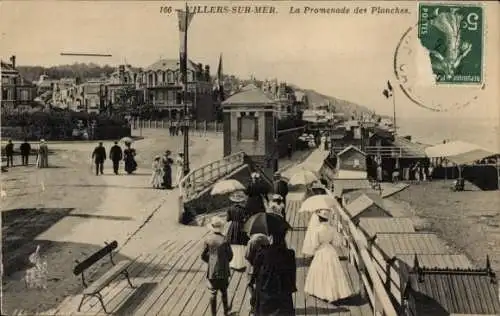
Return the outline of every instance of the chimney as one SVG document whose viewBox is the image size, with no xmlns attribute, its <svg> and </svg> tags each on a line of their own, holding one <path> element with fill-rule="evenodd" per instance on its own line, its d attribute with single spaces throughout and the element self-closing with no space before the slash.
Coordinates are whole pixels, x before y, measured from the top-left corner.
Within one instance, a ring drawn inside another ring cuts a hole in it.
<svg viewBox="0 0 500 316">
<path fill-rule="evenodd" d="M 10 60 L 13 68 L 15 69 L 16 67 L 16 56 L 14 55 L 10 57 Z"/>
</svg>

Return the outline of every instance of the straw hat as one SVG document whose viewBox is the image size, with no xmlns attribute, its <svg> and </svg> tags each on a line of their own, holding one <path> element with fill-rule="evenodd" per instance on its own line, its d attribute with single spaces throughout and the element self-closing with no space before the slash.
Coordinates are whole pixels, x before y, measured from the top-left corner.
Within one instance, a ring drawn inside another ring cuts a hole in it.
<svg viewBox="0 0 500 316">
<path fill-rule="evenodd" d="M 282 196 L 278 194 L 273 194 L 272 199 L 274 201 L 279 201 L 283 200 Z"/>
<path fill-rule="evenodd" d="M 221 233 L 223 230 L 224 226 L 224 222 L 220 217 L 216 216 L 212 217 L 209 224 L 208 223 L 208 227 L 211 231 Z"/>
<path fill-rule="evenodd" d="M 233 193 L 232 193 L 229 198 L 232 202 L 239 203 L 246 201 L 247 197 L 245 193 L 242 191 L 237 191 Z"/>
<path fill-rule="evenodd" d="M 329 219 L 330 215 L 330 211 L 325 209 L 321 210 L 316 214 L 321 218 L 327 220 Z"/>
<path fill-rule="evenodd" d="M 161 159 L 161 156 L 159 155 L 157 155 L 153 158 L 156 160 Z"/>
</svg>

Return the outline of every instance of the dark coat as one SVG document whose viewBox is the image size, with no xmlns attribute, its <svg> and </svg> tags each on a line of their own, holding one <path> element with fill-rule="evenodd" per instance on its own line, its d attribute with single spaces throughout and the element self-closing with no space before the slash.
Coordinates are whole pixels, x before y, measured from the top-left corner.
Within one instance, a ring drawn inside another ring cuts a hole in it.
<svg viewBox="0 0 500 316">
<path fill-rule="evenodd" d="M 26 156 L 28 156 L 29 155 L 31 151 L 31 147 L 29 143 L 25 142 L 20 145 L 20 147 L 21 155 Z"/>
<path fill-rule="evenodd" d="M 284 244 L 278 245 L 274 244 L 262 249 L 258 254 L 254 262 L 254 280 L 256 287 L 256 315 L 295 315 L 293 303 L 292 294 L 297 291 L 296 284 L 296 268 L 295 253 L 292 249 L 288 249 Z"/>
<path fill-rule="evenodd" d="M 226 241 L 224 236 L 219 233 L 211 233 L 206 239 L 204 243 L 204 249 L 202 253 L 201 258 L 204 262 L 208 263 L 207 275 L 207 279 L 212 280 L 228 280 L 230 275 L 230 268 L 229 264 L 233 257 L 233 253 L 230 246 Z"/>
<path fill-rule="evenodd" d="M 103 163 L 106 159 L 106 151 L 104 147 L 102 146 L 97 146 L 94 150 L 92 156 L 93 157 L 95 162 L 98 163 Z"/>
<path fill-rule="evenodd" d="M 5 154 L 8 156 L 12 156 L 14 151 L 14 147 L 13 143 L 8 143 L 5 147 Z"/>
<path fill-rule="evenodd" d="M 230 244 L 237 245 L 247 245 L 249 239 L 247 235 L 243 230 L 243 226 L 248 217 L 247 212 L 245 208 L 239 205 L 235 205 L 228 210 L 227 215 L 227 219 L 230 223 L 226 239 Z"/>
<path fill-rule="evenodd" d="M 288 184 L 287 182 L 282 179 L 280 179 L 274 182 L 274 193 L 278 194 L 284 197 L 286 197 L 289 191 Z"/>
<path fill-rule="evenodd" d="M 267 187 L 263 185 L 260 181 L 255 182 L 250 182 L 246 189 L 246 193 L 248 197 L 246 208 L 250 214 L 255 214 L 261 212 L 265 212 L 264 199 L 268 200 L 267 194 L 269 193 Z"/>
<path fill-rule="evenodd" d="M 109 154 L 109 158 L 113 161 L 119 161 L 123 159 L 123 152 L 120 146 L 119 145 L 115 145 L 111 147 Z"/>
<path fill-rule="evenodd" d="M 124 155 L 125 169 L 126 172 L 132 172 L 136 170 L 137 168 L 137 162 L 135 161 L 135 157 L 136 153 L 135 149 L 131 148 L 128 148 L 124 150 L 123 155 Z"/>
</svg>

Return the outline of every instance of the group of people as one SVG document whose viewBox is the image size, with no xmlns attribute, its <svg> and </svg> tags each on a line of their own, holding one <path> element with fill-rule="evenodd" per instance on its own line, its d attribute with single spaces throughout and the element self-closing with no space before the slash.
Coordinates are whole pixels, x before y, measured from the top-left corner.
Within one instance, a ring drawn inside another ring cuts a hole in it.
<svg viewBox="0 0 500 316">
<path fill-rule="evenodd" d="M 124 169 L 127 174 L 131 174 L 137 170 L 137 163 L 135 159 L 136 154 L 136 150 L 132 146 L 131 142 L 125 142 L 125 148 L 124 150 L 119 146 L 118 141 L 115 141 L 109 152 L 109 158 L 113 164 L 113 171 L 115 175 L 119 174 L 120 161 L 124 160 Z M 97 147 L 95 147 L 92 153 L 92 158 L 95 165 L 95 172 L 96 176 L 104 174 L 104 163 L 107 159 L 105 146 L 104 148 L 103 142 L 99 142 Z"/>
<path fill-rule="evenodd" d="M 38 150 L 36 152 L 37 156 L 36 161 L 36 166 L 39 168 L 48 168 L 48 147 L 46 142 L 43 138 L 40 141 Z M 24 142 L 20 144 L 19 149 L 22 160 L 22 166 L 29 166 L 29 158 L 31 154 L 32 149 L 30 144 L 27 139 L 24 139 Z M 9 140 L 4 149 L 6 160 L 6 168 L 14 167 L 14 156 L 15 152 L 14 147 L 12 140 Z"/>
<path fill-rule="evenodd" d="M 231 194 L 230 199 L 234 204 L 227 212 L 228 227 L 224 235 L 225 223 L 220 217 L 213 217 L 209 225 L 211 232 L 205 241 L 205 245 L 201 258 L 208 264 L 207 275 L 209 289 L 211 293 L 210 303 L 212 315 L 216 315 L 217 303 L 217 293 L 221 292 L 224 314 L 228 315 L 231 308 L 228 303 L 227 291 L 231 269 L 241 272 L 246 270 L 250 297 L 251 312 L 255 315 L 294 315 L 293 294 L 296 290 L 296 270 L 295 251 L 288 248 L 285 239 L 287 231 L 271 231 L 266 234 L 260 233 L 248 234 L 245 224 L 251 217 L 260 212 L 273 213 L 286 219 L 285 203 L 289 188 L 279 174 L 275 174 L 274 193 L 267 203 L 268 193 L 262 183 L 259 175 L 254 173 L 245 191 L 238 191 Z M 355 294 L 349 283 L 340 261 L 338 249 L 343 243 L 343 237 L 333 225 L 333 209 L 322 209 L 312 214 L 301 251 L 307 257 L 312 258 L 305 283 L 304 292 L 308 294 L 331 303 L 347 299 Z"/>
<path fill-rule="evenodd" d="M 172 157 L 172 152 L 168 149 L 163 156 L 158 155 L 154 157 L 152 168 L 151 185 L 156 189 L 166 189 L 171 190 L 180 183 L 183 176 L 183 172 L 184 154 L 180 152 L 175 160 Z M 174 164 L 177 166 L 176 183 L 174 184 L 172 180 L 172 167 Z"/>
<path fill-rule="evenodd" d="M 267 187 L 262 183 L 259 173 L 253 173 L 250 182 L 245 191 L 238 191 L 231 194 L 230 199 L 234 204 L 227 212 L 227 220 L 229 224 L 226 235 L 224 235 L 225 222 L 219 217 L 213 217 L 209 226 L 212 233 L 207 237 L 201 258 L 208 264 L 207 275 L 208 283 L 211 294 L 210 304 L 212 315 L 216 315 L 217 303 L 217 293 L 220 292 L 222 296 L 222 303 L 225 315 L 229 315 L 230 309 L 227 296 L 227 290 L 229 283 L 230 269 L 241 272 L 246 270 L 248 285 L 251 294 L 250 301 L 252 312 L 256 315 L 294 315 L 294 309 L 292 295 L 296 290 L 296 273 L 295 252 L 287 247 L 285 240 L 286 230 L 271 231 L 266 234 L 260 233 L 248 234 L 244 230 L 245 223 L 253 216 L 261 212 L 270 212 L 282 217 L 285 222 L 285 200 L 281 194 L 274 194 L 269 200 Z M 277 173 L 276 178 L 280 177 Z"/>
</svg>

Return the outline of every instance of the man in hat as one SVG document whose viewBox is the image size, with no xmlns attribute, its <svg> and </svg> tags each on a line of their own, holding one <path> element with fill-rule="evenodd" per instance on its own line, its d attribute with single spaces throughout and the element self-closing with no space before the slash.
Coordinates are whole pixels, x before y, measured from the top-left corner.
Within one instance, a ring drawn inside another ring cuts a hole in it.
<svg viewBox="0 0 500 316">
<path fill-rule="evenodd" d="M 119 166 L 119 162 L 122 160 L 123 156 L 123 152 L 117 141 L 115 141 L 113 146 L 112 146 L 110 150 L 109 157 L 112 161 L 113 165 L 113 170 L 116 176 L 117 174 L 118 176 Z"/>
<path fill-rule="evenodd" d="M 224 315 L 228 315 L 230 311 L 230 307 L 228 303 L 227 291 L 229 283 L 230 269 L 229 265 L 233 255 L 230 245 L 226 241 L 224 236 L 222 233 L 224 226 L 224 221 L 220 218 L 216 216 L 211 219 L 210 223 L 208 226 L 211 231 L 204 243 L 204 248 L 201 259 L 208 264 L 207 275 L 208 284 L 211 295 L 210 301 L 211 315 L 215 316 L 217 312 L 217 292 L 221 291 Z"/>
<path fill-rule="evenodd" d="M 275 194 L 279 194 L 282 198 L 283 204 L 286 208 L 286 196 L 287 196 L 289 192 L 288 183 L 282 178 L 280 173 L 276 172 L 274 175 L 274 186 L 273 184 Z"/>
<path fill-rule="evenodd" d="M 104 162 L 106 159 L 106 151 L 103 145 L 103 142 L 99 142 L 98 146 L 96 147 L 95 148 L 92 154 L 92 158 L 94 159 L 96 170 L 96 176 L 100 175 L 99 174 L 103 175 L 103 166 Z"/>
<path fill-rule="evenodd" d="M 14 166 L 13 161 L 14 149 L 14 145 L 12 142 L 12 140 L 9 140 L 7 145 L 5 147 L 5 153 L 7 160 L 7 167 L 12 167 Z"/>
<path fill-rule="evenodd" d="M 23 143 L 20 145 L 20 149 L 22 158 L 22 164 L 25 166 L 27 166 L 29 162 L 29 158 L 31 151 L 31 146 L 27 140 L 26 138 L 25 138 Z"/>
</svg>

